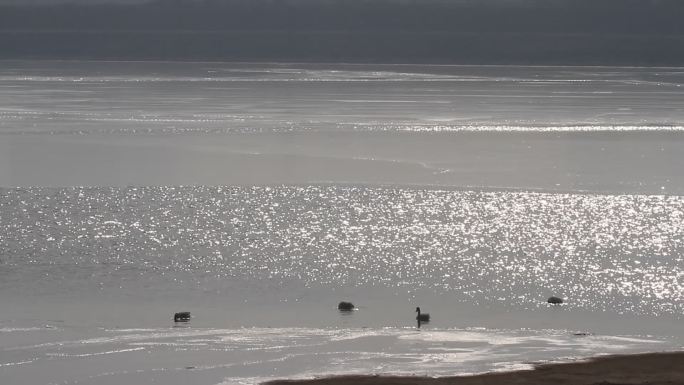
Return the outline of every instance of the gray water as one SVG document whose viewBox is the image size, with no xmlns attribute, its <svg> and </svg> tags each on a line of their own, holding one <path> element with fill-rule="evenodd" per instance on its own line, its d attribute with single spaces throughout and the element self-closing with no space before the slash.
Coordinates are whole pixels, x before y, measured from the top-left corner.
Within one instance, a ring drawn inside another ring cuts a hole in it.
<svg viewBox="0 0 684 385">
<path fill-rule="evenodd" d="M 598 131 L 681 130 L 684 119 L 684 71 L 680 68 L 462 66 L 250 64 L 143 62 L 115 62 L 1 61 L 0 79 L 4 88 L 0 97 L 0 132 L 9 133 L 158 133 L 225 132 L 374 131 Z"/>
<path fill-rule="evenodd" d="M 1 62 L 0 75 L 0 254 L 0 376 L 8 384 L 120 384 L 149 382 L 215 384 L 254 383 L 273 378 L 297 378 L 339 373 L 392 373 L 444 375 L 524 368 L 535 362 L 581 359 L 592 355 L 682 349 L 684 186 L 680 176 L 682 163 L 682 69 L 605 68 L 353 66 L 175 63 Z M 415 306 L 432 313 L 432 323 L 415 327 Z M 354 301 L 358 310 L 342 315 L 335 307 L 340 300 Z M 175 311 L 192 311 L 189 324 L 173 324 Z M 551 294 L 567 299 L 560 307 L 545 303 Z"/>
<path fill-rule="evenodd" d="M 275 287 L 324 287 L 331 291 L 373 285 L 407 293 L 427 291 L 435 295 L 445 294 L 472 304 L 499 304 L 527 310 L 546 305 L 541 303 L 552 294 L 570 298 L 566 308 L 657 316 L 682 314 L 682 254 L 684 250 L 684 200 L 680 197 L 620 195 L 551 194 L 497 191 L 489 192 L 370 187 L 322 186 L 238 187 L 43 188 L 3 190 L 1 195 L 3 267 L 2 292 L 23 291 L 26 275 L 47 276 L 48 282 L 31 282 L 32 291 L 53 295 L 58 291 L 108 292 L 134 274 L 133 285 L 180 280 L 183 290 L 212 290 L 211 296 L 230 297 L 234 291 L 249 293 L 243 286 L 267 282 Z M 56 288 L 50 278 L 62 281 Z M 393 323 L 389 318 L 378 322 Z"/>
</svg>

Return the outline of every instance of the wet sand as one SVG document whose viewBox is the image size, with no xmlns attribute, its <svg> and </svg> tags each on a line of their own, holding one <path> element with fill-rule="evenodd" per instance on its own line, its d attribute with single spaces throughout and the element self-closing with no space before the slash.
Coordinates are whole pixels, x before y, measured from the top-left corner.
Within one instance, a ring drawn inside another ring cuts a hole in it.
<svg viewBox="0 0 684 385">
<path fill-rule="evenodd" d="M 429 378 L 424 377 L 364 376 L 343 376 L 310 380 L 287 380 L 268 382 L 267 385 L 345 385 L 349 384 L 360 385 L 486 385 L 493 384 L 542 385 L 552 384 L 559 385 L 581 385 L 636 384 L 663 385 L 684 384 L 684 352 L 668 352 L 633 355 L 600 357 L 584 362 L 580 362 L 538 365 L 534 370 L 528 370 L 455 377 Z"/>
</svg>

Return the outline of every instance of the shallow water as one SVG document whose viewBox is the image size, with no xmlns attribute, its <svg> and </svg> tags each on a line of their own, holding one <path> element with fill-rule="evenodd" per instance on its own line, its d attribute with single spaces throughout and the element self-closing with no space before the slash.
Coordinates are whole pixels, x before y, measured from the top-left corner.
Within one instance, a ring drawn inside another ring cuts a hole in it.
<svg viewBox="0 0 684 385">
<path fill-rule="evenodd" d="M 254 384 L 276 378 L 309 378 L 323 374 L 377 374 L 381 373 L 443 375 L 529 368 L 534 363 L 565 359 L 572 356 L 635 352 L 671 348 L 671 344 L 651 338 L 581 336 L 555 331 L 532 332 L 520 330 L 454 329 L 420 330 L 388 328 L 376 329 L 257 328 L 239 329 L 175 328 L 149 329 L 105 329 L 83 339 L 67 340 L 74 331 L 57 328 L 41 333 L 61 336 L 65 340 L 4 348 L 3 379 L 11 383 L 117 384 L 145 382 L 227 384 Z M 16 330 L 11 332 L 0 331 L 3 335 L 29 332 Z"/>
</svg>

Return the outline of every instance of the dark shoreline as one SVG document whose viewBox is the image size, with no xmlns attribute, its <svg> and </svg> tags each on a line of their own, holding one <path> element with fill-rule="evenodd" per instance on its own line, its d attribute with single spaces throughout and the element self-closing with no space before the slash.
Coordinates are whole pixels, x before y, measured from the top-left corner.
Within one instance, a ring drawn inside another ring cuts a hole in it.
<svg viewBox="0 0 684 385">
<path fill-rule="evenodd" d="M 468 376 L 443 377 L 435 378 L 415 376 L 356 375 L 331 377 L 307 380 L 278 380 L 265 383 L 265 385 L 407 385 L 486 385 L 493 384 L 544 385 L 550 384 L 559 385 L 606 385 L 631 384 L 667 385 L 684 384 L 684 351 L 627 355 L 601 356 L 585 361 L 536 365 L 534 370 L 526 370 L 490 373 Z"/>
</svg>

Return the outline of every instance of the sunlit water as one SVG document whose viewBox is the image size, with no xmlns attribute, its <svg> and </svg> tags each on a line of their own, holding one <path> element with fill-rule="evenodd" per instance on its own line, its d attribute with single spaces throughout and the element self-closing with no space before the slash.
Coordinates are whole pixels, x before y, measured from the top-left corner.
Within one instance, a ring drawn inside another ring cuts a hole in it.
<svg viewBox="0 0 684 385">
<path fill-rule="evenodd" d="M 54 274 L 54 267 L 63 267 L 64 291 L 73 283 L 95 288 L 113 284 L 111 275 L 124 270 L 135 274 L 142 281 L 178 274 L 188 284 L 202 286 L 205 279 L 231 280 L 269 281 L 277 285 L 292 282 L 308 287 L 319 286 L 334 288 L 376 285 L 410 291 L 422 289 L 453 295 L 473 303 L 504 301 L 507 305 L 534 308 L 547 293 L 571 297 L 567 307 L 650 315 L 680 314 L 683 309 L 684 198 L 679 197 L 594 195 L 456 191 L 361 187 L 179 187 L 32 189 L 0 190 L 2 266 L 5 271 L 17 269 Z M 22 289 L 13 277 L 26 281 L 26 275 L 10 273 L 2 279 L 3 291 Z M 86 279 L 73 280 L 68 275 L 86 273 Z"/>
<path fill-rule="evenodd" d="M 341 373 L 386 373 L 446 375 L 526 368 L 537 362 L 580 359 L 594 355 L 682 349 L 684 289 L 684 185 L 679 178 L 684 97 L 682 69 L 311 65 L 188 63 L 1 62 L 0 73 L 0 187 L 0 218 L 0 382 L 11 384 L 252 384 L 275 378 L 302 378 Z M 415 306 L 433 314 L 430 324 L 415 325 Z M 180 186 L 197 174 L 209 174 L 207 185 Z M 173 324 L 175 311 L 192 311 L 190 323 Z M 352 301 L 358 309 L 342 314 L 335 308 L 340 300 Z M 562 306 L 545 303 L 551 294 L 567 299 Z M 78 183 L 101 187 L 67 187 Z"/>
<path fill-rule="evenodd" d="M 684 119 L 684 71 L 679 68 L 546 67 L 363 65 L 184 63 L 68 62 L 8 62 L 0 62 L 0 133 L 136 133 L 344 131 L 574 131 L 682 131 Z"/>
<path fill-rule="evenodd" d="M 16 311 L 2 317 L 3 372 L 22 383 L 41 380 L 46 374 L 39 370 L 30 375 L 34 366 L 43 369 L 83 363 L 63 379 L 70 383 L 124 383 L 177 376 L 212 383 L 257 382 L 266 378 L 301 377 L 334 373 L 417 373 L 440 375 L 514 368 L 527 363 L 607 353 L 679 349 L 683 290 L 684 200 L 680 197 L 623 195 L 553 194 L 499 191 L 459 191 L 353 186 L 257 187 L 22 188 L 0 190 L 2 264 L 0 268 L 1 299 Z M 171 314 L 180 310 L 191 310 L 196 318 L 184 328 L 172 328 Z M 418 304 L 433 314 L 433 322 L 416 331 L 413 310 Z M 352 300 L 359 309 L 351 314 L 339 314 L 335 307 L 338 300 Z M 552 294 L 568 299 L 563 306 L 550 306 L 544 302 Z"/>
</svg>

